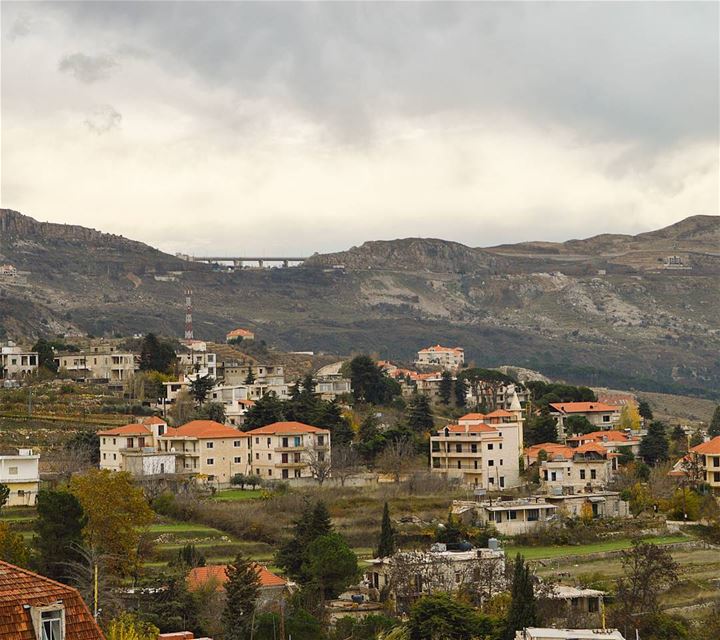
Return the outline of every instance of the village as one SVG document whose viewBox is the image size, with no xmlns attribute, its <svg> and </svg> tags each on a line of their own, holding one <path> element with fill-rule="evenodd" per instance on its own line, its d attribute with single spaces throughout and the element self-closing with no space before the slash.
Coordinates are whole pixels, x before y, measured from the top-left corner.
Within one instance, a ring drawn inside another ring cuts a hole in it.
<svg viewBox="0 0 720 640">
<path fill-rule="evenodd" d="M 649 403 L 636 394 L 557 383 L 527 370 L 483 369 L 465 361 L 464 348 L 437 344 L 419 348 L 414 362 L 393 362 L 360 354 L 313 367 L 313 354 L 284 354 L 268 350 L 251 328 L 230 329 L 223 344 L 195 339 L 189 290 L 183 339 L 143 335 L 117 340 L 71 336 L 24 345 L 8 341 L 2 348 L 2 359 L 0 487 L 5 487 L 0 520 L 0 550 L 5 576 L 0 583 L 0 610 L 22 617 L 17 588 L 52 592 L 62 605 L 27 616 L 41 627 L 56 618 L 67 628 L 103 627 L 110 636 L 126 627 L 150 629 L 162 640 L 221 639 L 231 608 L 252 606 L 254 638 L 403 638 L 436 609 L 464 620 L 470 637 L 528 640 L 607 638 L 671 638 L 657 630 L 705 625 L 702 607 L 687 618 L 667 613 L 667 596 L 683 571 L 674 558 L 717 553 L 720 482 L 720 408 L 707 424 L 669 426 L 655 419 Z M 116 409 L 88 408 L 80 421 L 47 402 L 54 389 L 85 401 L 114 398 Z M 591 567 L 607 558 L 614 572 L 575 572 L 562 556 Z M 647 580 L 640 593 L 626 591 Z"/>
</svg>

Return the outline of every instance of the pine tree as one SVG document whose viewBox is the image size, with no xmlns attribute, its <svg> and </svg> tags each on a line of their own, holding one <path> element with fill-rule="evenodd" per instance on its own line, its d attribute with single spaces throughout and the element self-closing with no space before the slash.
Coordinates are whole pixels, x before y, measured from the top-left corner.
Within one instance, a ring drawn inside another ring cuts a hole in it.
<svg viewBox="0 0 720 640">
<path fill-rule="evenodd" d="M 408 405 L 407 414 L 407 426 L 412 430 L 416 432 L 423 432 L 431 429 L 434 423 L 428 398 L 424 394 L 420 394 L 416 392 L 411 399 Z"/>
<path fill-rule="evenodd" d="M 453 383 L 451 374 L 447 371 L 443 371 L 441 376 L 441 380 L 439 386 L 439 396 L 441 403 L 445 405 L 449 405 L 452 394 L 453 388 Z"/>
<path fill-rule="evenodd" d="M 248 373 L 245 380 L 244 384 L 247 385 L 251 385 L 255 383 L 255 378 L 253 370 L 251 364 L 248 368 Z"/>
<path fill-rule="evenodd" d="M 638 404 L 638 411 L 641 417 L 646 420 L 653 420 L 653 413 L 651 408 L 649 404 L 646 400 L 640 400 Z"/>
<path fill-rule="evenodd" d="M 708 434 L 712 437 L 720 436 L 720 404 L 715 408 L 708 430 Z"/>
<path fill-rule="evenodd" d="M 467 385 L 464 378 L 458 376 L 454 384 L 454 399 L 456 407 L 465 407 L 466 403 Z"/>
<path fill-rule="evenodd" d="M 511 593 L 511 603 L 507 618 L 507 624 L 504 639 L 509 640 L 514 640 L 516 631 L 536 624 L 536 606 L 532 574 L 529 567 L 525 562 L 523 556 L 517 554 L 514 566 L 514 572 Z"/>
<path fill-rule="evenodd" d="M 225 606 L 221 615 L 221 620 L 224 632 L 223 640 L 249 640 L 252 634 L 256 601 L 259 594 L 260 580 L 254 563 L 239 553 L 232 564 L 227 566 L 226 572 L 228 579 L 224 586 L 226 597 Z"/>
<path fill-rule="evenodd" d="M 551 442 L 557 442 L 558 437 L 556 420 L 549 413 L 546 407 L 543 409 L 539 415 L 534 415 L 528 420 L 525 437 L 525 444 L 529 446 L 536 444 Z"/>
<path fill-rule="evenodd" d="M 384 507 L 380 535 L 377 553 L 377 557 L 382 558 L 389 557 L 393 555 L 395 551 L 395 532 L 390 519 L 388 502 L 385 502 Z"/>
<path fill-rule="evenodd" d="M 305 558 L 305 554 L 310 543 L 319 537 L 332 533 L 333 529 L 329 513 L 324 502 L 319 501 L 313 506 L 307 503 L 299 519 L 295 521 L 293 537 L 281 546 L 276 555 L 276 564 L 284 569 L 289 576 L 302 582 L 306 579 L 302 569 Z"/>
<path fill-rule="evenodd" d="M 666 425 L 658 420 L 651 423 L 645 438 L 644 436 L 640 443 L 639 454 L 647 464 L 653 465 L 660 461 L 668 460 L 669 451 L 669 445 L 666 433 Z"/>
</svg>

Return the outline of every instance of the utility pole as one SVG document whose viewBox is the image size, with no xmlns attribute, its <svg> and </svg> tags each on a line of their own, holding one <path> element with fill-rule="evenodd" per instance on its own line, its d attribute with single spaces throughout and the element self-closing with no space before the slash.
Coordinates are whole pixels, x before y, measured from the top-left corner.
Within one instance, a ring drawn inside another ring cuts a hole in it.
<svg viewBox="0 0 720 640">
<path fill-rule="evenodd" d="M 28 416 L 31 417 L 32 413 L 32 388 L 29 384 L 28 389 Z"/>
</svg>

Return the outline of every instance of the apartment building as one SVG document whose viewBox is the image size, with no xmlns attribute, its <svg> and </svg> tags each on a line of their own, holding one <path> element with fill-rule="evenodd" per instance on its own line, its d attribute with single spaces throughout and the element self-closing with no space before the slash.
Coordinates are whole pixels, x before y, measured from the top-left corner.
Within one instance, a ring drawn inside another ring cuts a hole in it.
<svg viewBox="0 0 720 640">
<path fill-rule="evenodd" d="M 415 364 L 422 367 L 433 366 L 440 366 L 442 369 L 451 371 L 456 370 L 462 367 L 464 363 L 464 349 L 460 347 L 444 347 L 440 345 L 437 345 L 419 350 Z"/>
<path fill-rule="evenodd" d="M 60 353 L 53 359 L 59 369 L 66 370 L 72 377 L 81 380 L 105 381 L 112 385 L 122 384 L 132 376 L 138 368 L 135 355 L 128 352 L 119 352 L 109 347 L 105 350 L 94 349 L 73 353 Z"/>
<path fill-rule="evenodd" d="M 612 429 L 618 421 L 620 416 L 621 407 L 614 405 L 610 405 L 599 402 L 566 402 L 562 403 L 551 403 L 549 406 L 551 415 L 556 418 L 557 422 L 559 436 L 564 438 L 568 434 L 565 426 L 567 418 L 573 416 L 584 417 L 592 424 L 605 429 Z"/>
<path fill-rule="evenodd" d="M 609 451 L 615 453 L 621 453 L 628 452 L 638 456 L 641 438 L 620 431 L 612 430 L 608 431 L 597 431 L 586 434 L 568 437 L 566 440 L 567 445 L 571 447 L 578 447 L 586 444 L 593 443 L 598 444 L 604 447 Z"/>
<path fill-rule="evenodd" d="M 554 443 L 538 444 L 528 448 L 526 452 L 526 467 L 538 463 L 541 486 L 546 493 L 556 495 L 590 492 L 604 489 L 608 486 L 617 467 L 618 454 L 612 453 L 600 444 L 591 442 L 574 448 Z M 545 452 L 545 459 L 541 459 L 541 451 Z"/>
<path fill-rule="evenodd" d="M 35 372 L 39 365 L 38 353 L 33 351 L 23 349 L 12 342 L 9 342 L 0 348 L 0 378 L 15 380 L 20 379 Z"/>
<path fill-rule="evenodd" d="M 697 463 L 699 473 L 704 480 L 716 495 L 720 494 L 720 436 L 716 436 L 710 440 L 702 443 L 690 449 L 690 454 Z M 692 462 L 686 466 L 691 466 Z"/>
<path fill-rule="evenodd" d="M 350 379 L 343 376 L 342 369 L 343 361 L 321 367 L 314 375 L 315 388 L 315 392 L 321 399 L 331 401 L 341 396 L 352 393 L 351 383 Z"/>
<path fill-rule="evenodd" d="M 33 449 L 19 449 L 17 453 L 0 455 L 0 484 L 6 485 L 10 491 L 7 506 L 30 506 L 35 505 L 39 488 L 39 455 L 33 453 Z"/>
<path fill-rule="evenodd" d="M 218 371 L 219 376 L 222 378 L 225 385 L 245 385 L 249 377 L 255 383 L 267 386 L 280 386 L 285 385 L 284 368 L 282 365 L 268 365 L 232 362 L 223 362 Z"/>
<path fill-rule="evenodd" d="M 467 485 L 471 485 L 488 490 L 499 490 L 520 485 L 519 459 L 522 451 L 523 435 L 523 424 L 522 411 L 516 397 L 512 411 L 500 409 L 487 414 L 469 413 L 460 418 L 457 425 L 448 425 L 440 429 L 430 439 L 431 472 L 441 474 L 448 478 L 454 478 Z"/>
<path fill-rule="evenodd" d="M 178 366 L 181 371 L 186 374 L 198 374 L 202 376 L 208 375 L 216 379 L 218 374 L 217 365 L 217 354 L 207 351 L 207 347 L 205 342 L 196 340 L 182 340 L 183 347 L 178 351 L 177 356 Z"/>
<path fill-rule="evenodd" d="M 218 385 L 213 388 L 209 395 L 209 400 L 213 402 L 218 402 L 223 404 L 227 423 L 234 426 L 241 426 L 248 411 L 255 404 L 255 400 L 248 399 L 248 386 L 244 385 Z"/>
<path fill-rule="evenodd" d="M 548 503 L 543 497 L 523 498 L 525 499 L 495 501 L 478 503 L 476 507 L 477 522 L 482 526 L 492 524 L 500 534 L 510 536 L 530 532 L 542 526 L 554 517 L 558 509 L 556 505 Z"/>
<path fill-rule="evenodd" d="M 541 628 L 529 627 L 522 630 L 516 631 L 515 640 L 625 640 L 624 636 L 616 629 L 607 629 L 603 628 L 591 629 L 575 629 Z"/>
<path fill-rule="evenodd" d="M 311 463 L 329 460 L 331 453 L 330 431 L 298 422 L 276 422 L 244 433 L 250 440 L 249 444 L 251 455 L 250 472 L 263 478 L 288 480 L 314 477 Z"/>
</svg>

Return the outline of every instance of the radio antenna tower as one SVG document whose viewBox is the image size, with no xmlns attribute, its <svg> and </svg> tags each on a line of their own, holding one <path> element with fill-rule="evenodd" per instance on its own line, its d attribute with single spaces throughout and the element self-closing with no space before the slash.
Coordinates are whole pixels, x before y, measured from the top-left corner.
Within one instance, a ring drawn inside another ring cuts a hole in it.
<svg viewBox="0 0 720 640">
<path fill-rule="evenodd" d="M 185 325 L 184 338 L 187 340 L 192 340 L 194 337 L 193 329 L 192 310 L 192 290 L 188 287 L 185 291 L 186 312 L 185 313 Z"/>
</svg>

